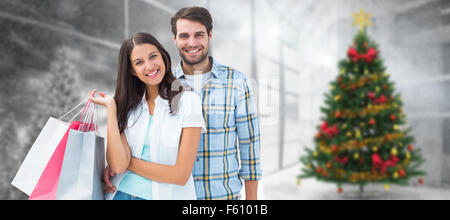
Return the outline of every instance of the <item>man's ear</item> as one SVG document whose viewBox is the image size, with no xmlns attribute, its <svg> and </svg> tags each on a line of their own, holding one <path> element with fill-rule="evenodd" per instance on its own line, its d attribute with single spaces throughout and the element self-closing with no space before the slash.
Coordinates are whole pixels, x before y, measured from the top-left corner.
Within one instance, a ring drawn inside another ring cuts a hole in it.
<svg viewBox="0 0 450 220">
<path fill-rule="evenodd" d="M 173 40 L 176 46 L 176 35 L 173 35 Z"/>
</svg>

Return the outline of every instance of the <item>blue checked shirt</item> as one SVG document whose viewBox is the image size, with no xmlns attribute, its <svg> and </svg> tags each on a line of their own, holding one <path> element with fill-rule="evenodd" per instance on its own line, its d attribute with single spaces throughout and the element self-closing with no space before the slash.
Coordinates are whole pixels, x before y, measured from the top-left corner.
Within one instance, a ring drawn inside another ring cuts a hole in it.
<svg viewBox="0 0 450 220">
<path fill-rule="evenodd" d="M 206 132 L 202 134 L 195 164 L 193 170 L 193 175 L 196 189 L 197 199 L 239 199 L 242 186 L 241 180 L 260 180 L 262 173 L 260 167 L 260 130 L 256 110 L 254 96 L 246 76 L 242 73 L 229 67 L 218 64 L 211 56 L 210 59 L 213 62 L 211 70 L 212 74 L 211 80 L 203 87 L 203 115 L 206 125 Z M 186 86 L 186 81 L 183 70 L 180 63 L 174 72 L 175 77 L 179 79 L 182 84 Z"/>
</svg>

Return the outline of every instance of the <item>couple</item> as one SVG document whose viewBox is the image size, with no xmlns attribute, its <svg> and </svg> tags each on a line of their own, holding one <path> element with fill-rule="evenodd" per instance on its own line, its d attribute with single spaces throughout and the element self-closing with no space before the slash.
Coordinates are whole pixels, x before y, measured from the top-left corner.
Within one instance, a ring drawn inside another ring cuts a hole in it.
<svg viewBox="0 0 450 220">
<path fill-rule="evenodd" d="M 245 181 L 246 199 L 257 199 L 258 180 L 261 178 L 259 125 L 252 91 L 245 75 L 229 67 L 218 64 L 213 58 L 208 56 L 209 41 L 212 37 L 212 21 L 210 13 L 204 8 L 198 7 L 181 8 L 172 18 L 171 23 L 174 40 L 182 60 L 175 72 L 171 72 L 171 60 L 169 54 L 153 36 L 145 33 L 138 33 L 123 42 L 120 50 L 116 88 L 114 98 L 102 93 L 98 93 L 99 97 L 95 97 L 96 90 L 90 92 L 89 97 L 94 103 L 107 107 L 107 154 L 108 166 L 105 170 L 104 180 L 107 193 L 106 198 L 115 200 L 166 199 L 190 200 L 201 199 L 240 199 L 241 179 Z"/>
</svg>

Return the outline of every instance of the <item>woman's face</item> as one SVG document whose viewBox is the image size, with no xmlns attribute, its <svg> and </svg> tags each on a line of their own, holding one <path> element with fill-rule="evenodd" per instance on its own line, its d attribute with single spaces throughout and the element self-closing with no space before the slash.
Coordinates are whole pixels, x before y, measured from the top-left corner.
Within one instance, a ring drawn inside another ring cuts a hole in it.
<svg viewBox="0 0 450 220">
<path fill-rule="evenodd" d="M 135 45 L 131 53 L 130 60 L 133 70 L 133 75 L 138 77 L 144 84 L 149 85 L 159 85 L 164 77 L 165 71 L 165 64 L 162 56 L 157 47 L 151 44 L 142 44 L 138 45 Z"/>
</svg>

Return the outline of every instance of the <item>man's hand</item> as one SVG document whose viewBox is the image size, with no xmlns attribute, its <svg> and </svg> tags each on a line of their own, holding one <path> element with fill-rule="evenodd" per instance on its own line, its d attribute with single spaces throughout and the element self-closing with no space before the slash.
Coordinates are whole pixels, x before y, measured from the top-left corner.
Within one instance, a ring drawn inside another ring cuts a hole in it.
<svg viewBox="0 0 450 220">
<path fill-rule="evenodd" d="M 115 174 L 108 165 L 105 169 L 104 171 L 104 175 L 103 179 L 105 184 L 105 192 L 109 193 L 113 193 L 117 190 L 115 186 L 114 187 L 110 181 L 111 177 L 115 176 Z"/>
</svg>

